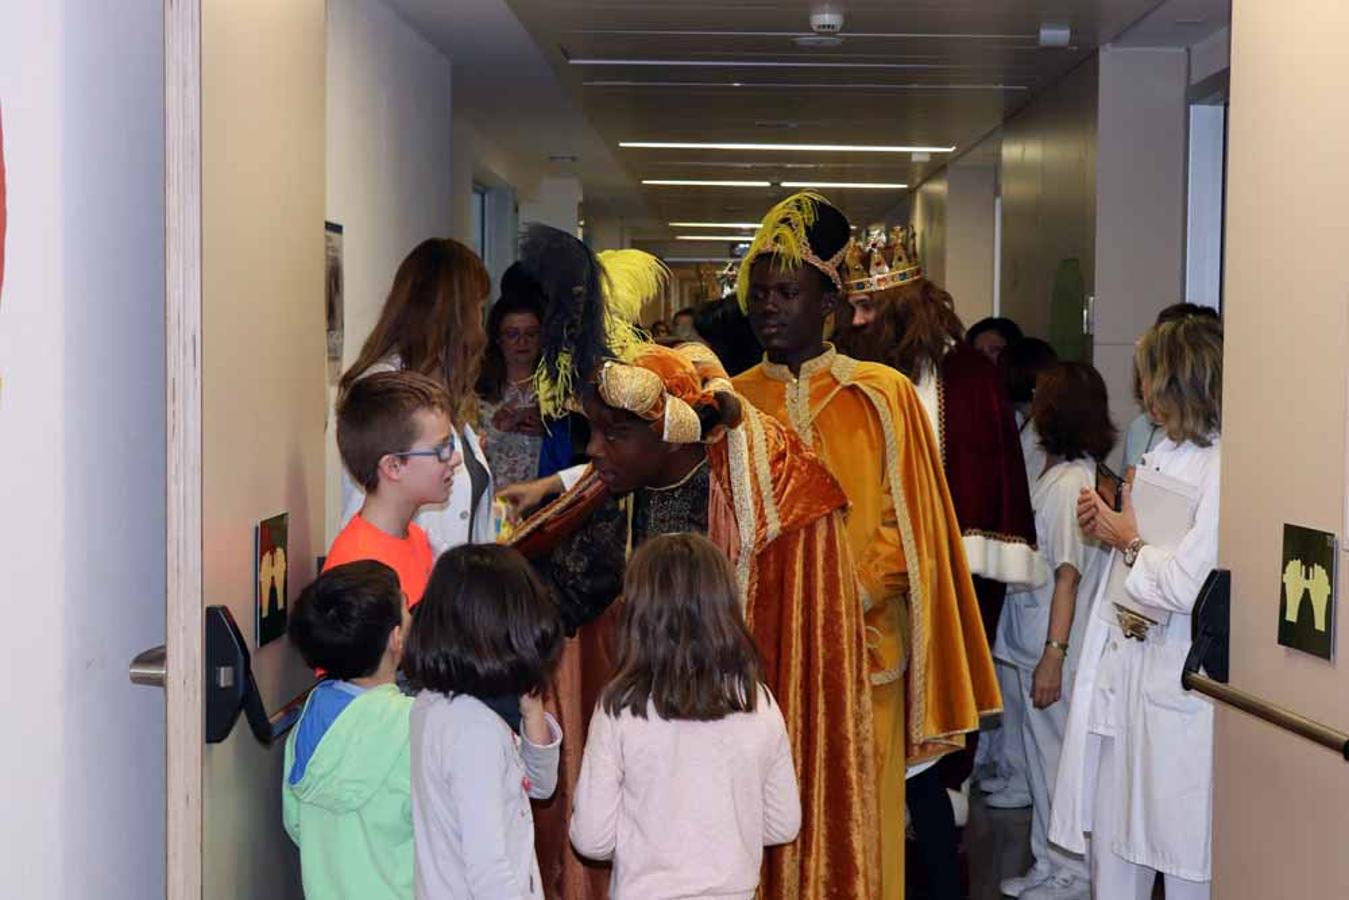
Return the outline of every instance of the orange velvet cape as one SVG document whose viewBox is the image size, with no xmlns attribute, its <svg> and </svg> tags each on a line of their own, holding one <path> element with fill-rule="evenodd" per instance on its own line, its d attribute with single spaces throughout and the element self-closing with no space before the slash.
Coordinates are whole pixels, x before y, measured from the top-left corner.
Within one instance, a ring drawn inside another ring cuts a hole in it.
<svg viewBox="0 0 1349 900">
<path fill-rule="evenodd" d="M 784 713 L 801 789 L 803 821 L 797 842 L 768 851 L 761 896 L 772 898 L 870 898 L 878 895 L 879 873 L 869 697 L 863 619 L 842 512 L 847 500 L 836 482 L 796 436 L 746 403 L 742 421 L 707 449 L 711 478 L 708 515 L 710 539 L 725 551 L 735 565 L 745 599 L 747 622 L 763 657 L 766 678 Z M 557 796 L 535 812 L 539 858 L 548 895 L 572 898 L 606 896 L 608 872 L 581 861 L 568 846 L 566 827 L 589 717 L 610 669 L 610 641 L 617 604 L 567 642 L 557 683 L 557 706 L 565 737 Z M 603 486 L 590 472 L 573 489 L 522 526 L 512 541 L 527 556 L 540 557 L 584 523 L 607 495 Z"/>
<path fill-rule="evenodd" d="M 914 387 L 906 377 L 885 365 L 854 360 L 828 347 L 826 353 L 804 364 L 797 379 L 780 366 L 761 364 L 734 379 L 735 388 L 749 400 L 801 433 L 840 480 L 851 501 L 848 526 L 861 582 L 872 604 L 898 600 L 904 604 L 909 634 L 905 686 L 905 737 L 908 762 L 914 764 L 963 747 L 965 733 L 978 729 L 981 715 L 999 711 L 1001 699 L 955 512 L 943 470 L 941 453 Z M 879 685 L 892 672 L 876 672 Z"/>
</svg>

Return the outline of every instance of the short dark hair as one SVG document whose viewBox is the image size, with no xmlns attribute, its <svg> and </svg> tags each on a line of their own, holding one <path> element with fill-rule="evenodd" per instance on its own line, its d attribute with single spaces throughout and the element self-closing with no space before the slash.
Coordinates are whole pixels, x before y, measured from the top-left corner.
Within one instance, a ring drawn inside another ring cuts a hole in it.
<svg viewBox="0 0 1349 900">
<path fill-rule="evenodd" d="M 736 712 L 754 711 L 761 677 L 758 653 L 741 614 L 741 595 L 733 568 L 724 553 L 706 538 L 695 534 L 670 534 L 651 538 L 637 550 L 626 570 L 614 676 L 600 699 L 607 714 L 617 716 L 624 710 L 645 719 L 649 703 L 661 719 L 716 720 Z"/>
<path fill-rule="evenodd" d="M 999 357 L 998 363 L 1003 372 L 1010 400 L 1014 403 L 1029 403 L 1033 398 L 1038 377 L 1058 362 L 1058 354 L 1048 342 L 1031 336 L 1007 345 Z"/>
<path fill-rule="evenodd" d="M 1155 324 L 1160 325 L 1170 322 L 1190 317 L 1201 317 L 1215 320 L 1219 319 L 1218 311 L 1214 308 L 1188 302 L 1181 302 L 1164 307 L 1157 315 Z"/>
<path fill-rule="evenodd" d="M 1110 418 L 1108 396 L 1103 378 L 1093 366 L 1083 362 L 1069 361 L 1060 363 L 1042 374 L 1036 388 L 1031 414 L 1041 445 L 1047 454 L 1072 460 L 1088 457 L 1100 461 L 1114 448 L 1118 432 Z"/>
<path fill-rule="evenodd" d="M 289 639 L 310 667 L 344 680 L 369 676 L 378 669 L 392 631 L 402 623 L 403 594 L 396 571 L 376 560 L 361 560 L 337 566 L 323 573 L 302 591 L 290 610 L 287 626 Z"/>
<path fill-rule="evenodd" d="M 966 334 L 966 341 L 971 344 L 983 333 L 992 331 L 1002 336 L 1009 345 L 1021 340 L 1024 336 L 1021 328 L 1013 320 L 1003 317 L 987 317 L 977 322 L 969 328 Z"/>
<path fill-rule="evenodd" d="M 450 400 L 444 387 L 432 377 L 405 370 L 394 372 L 379 372 L 360 378 L 351 385 L 340 399 L 337 412 L 337 442 L 341 459 L 355 481 L 368 493 L 378 488 L 378 464 L 384 456 L 409 451 L 418 436 L 414 414 L 425 409 L 449 414 Z"/>
<path fill-rule="evenodd" d="M 482 698 L 532 693 L 546 686 L 556 666 L 564 639 L 563 625 L 554 599 L 519 552 L 505 545 L 461 545 L 445 552 L 436 563 L 423 597 L 413 611 L 413 621 L 405 647 L 403 669 L 414 688 L 450 695 L 460 693 Z"/>
</svg>

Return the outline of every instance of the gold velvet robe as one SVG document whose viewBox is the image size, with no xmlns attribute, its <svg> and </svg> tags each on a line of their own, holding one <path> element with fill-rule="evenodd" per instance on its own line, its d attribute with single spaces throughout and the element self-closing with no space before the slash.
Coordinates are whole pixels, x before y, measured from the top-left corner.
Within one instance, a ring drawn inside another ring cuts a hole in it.
<svg viewBox="0 0 1349 900">
<path fill-rule="evenodd" d="M 903 897 L 904 777 L 907 765 L 925 761 L 963 747 L 965 733 L 978 729 L 980 716 L 997 711 L 1001 705 L 993 665 L 938 449 L 927 418 L 910 380 L 886 366 L 854 361 L 832 349 L 803 365 L 798 379 L 787 368 L 764 362 L 734 379 L 736 390 L 763 410 L 791 427 L 819 456 L 838 479 L 851 503 L 846 527 L 866 605 L 873 694 L 883 890 L 886 898 Z"/>
<path fill-rule="evenodd" d="M 764 661 L 765 677 L 783 711 L 800 785 L 803 815 L 800 836 L 791 844 L 767 850 L 761 897 L 866 900 L 880 895 L 870 700 L 863 619 L 843 517 L 847 499 L 835 480 L 790 431 L 745 403 L 744 420 L 709 448 L 708 537 L 732 559 L 746 600 L 746 619 Z M 578 860 L 567 843 L 566 824 L 589 716 L 609 672 L 610 650 L 607 639 L 614 623 L 614 607 L 567 642 L 557 682 L 557 706 L 565 736 L 557 797 L 535 815 L 540 857 L 547 889 L 568 898 L 602 897 L 608 874 Z M 528 557 L 538 558 L 579 527 L 608 495 L 592 472 L 560 499 L 526 522 L 511 541 Z M 560 859 L 561 875 L 556 881 L 547 873 L 552 859 Z"/>
</svg>

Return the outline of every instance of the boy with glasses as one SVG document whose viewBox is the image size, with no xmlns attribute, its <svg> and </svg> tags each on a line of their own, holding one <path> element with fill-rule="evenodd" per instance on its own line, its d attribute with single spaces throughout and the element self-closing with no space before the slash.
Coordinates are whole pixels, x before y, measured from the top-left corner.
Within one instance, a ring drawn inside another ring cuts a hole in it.
<svg viewBox="0 0 1349 900">
<path fill-rule="evenodd" d="M 374 373 L 354 383 L 340 401 L 337 416 L 337 443 L 343 463 L 367 495 L 364 504 L 336 538 L 325 562 L 324 571 L 355 560 L 373 559 L 388 565 L 397 573 L 402 588 L 413 606 L 420 600 L 435 559 L 425 532 L 412 521 L 420 506 L 446 502 L 455 472 L 462 463 L 449 413 L 449 399 L 442 385 L 429 377 L 408 371 Z"/>
</svg>

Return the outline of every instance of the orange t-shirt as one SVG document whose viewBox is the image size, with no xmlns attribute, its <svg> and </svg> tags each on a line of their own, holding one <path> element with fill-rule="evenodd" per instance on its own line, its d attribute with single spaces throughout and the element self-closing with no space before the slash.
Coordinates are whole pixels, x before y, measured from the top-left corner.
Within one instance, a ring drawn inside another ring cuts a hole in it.
<svg viewBox="0 0 1349 900">
<path fill-rule="evenodd" d="M 406 537 L 400 538 L 387 534 L 358 515 L 350 520 L 335 540 L 324 563 L 323 572 L 336 566 L 359 560 L 374 560 L 390 566 L 397 574 L 410 607 L 420 601 L 430 576 L 434 561 L 433 552 L 424 530 L 415 524 L 409 523 Z"/>
</svg>

